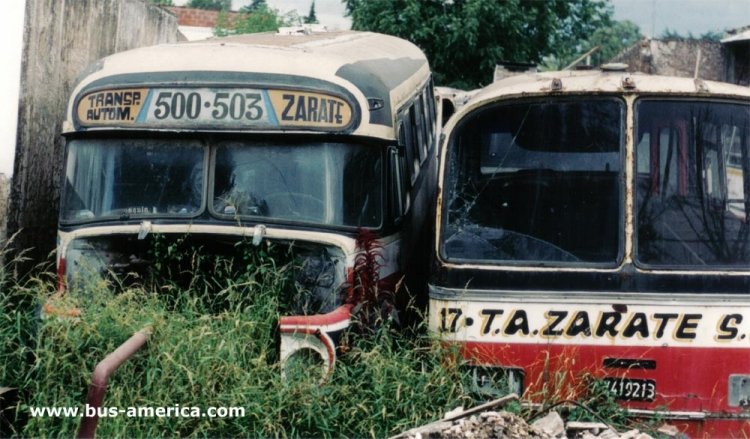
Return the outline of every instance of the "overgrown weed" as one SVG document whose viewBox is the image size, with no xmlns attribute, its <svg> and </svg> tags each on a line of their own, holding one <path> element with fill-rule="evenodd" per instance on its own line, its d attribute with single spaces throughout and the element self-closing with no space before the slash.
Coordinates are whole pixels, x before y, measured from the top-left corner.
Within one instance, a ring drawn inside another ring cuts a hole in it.
<svg viewBox="0 0 750 439">
<path fill-rule="evenodd" d="M 74 436 L 79 426 L 80 418 L 29 417 L 30 407 L 83 407 L 91 375 L 96 364 L 143 326 L 154 328 L 147 345 L 112 376 L 104 403 L 105 407 L 244 407 L 245 415 L 237 418 L 139 417 L 101 417 L 97 429 L 99 437 L 125 436 L 298 437 L 386 437 L 440 418 L 443 413 L 458 406 L 470 407 L 500 395 L 480 395 L 456 346 L 441 343 L 430 337 L 424 326 L 402 330 L 380 306 L 360 314 L 368 321 L 355 324 L 346 339 L 332 376 L 321 386 L 320 376 L 305 368 L 282 375 L 278 362 L 276 325 L 279 318 L 297 306 L 299 292 L 293 288 L 294 266 L 277 263 L 288 249 L 238 242 L 234 259 L 208 254 L 198 247 L 185 247 L 185 241 L 155 240 L 152 257 L 157 262 L 147 276 L 113 276 L 82 279 L 61 296 L 51 274 L 23 279 L 13 277 L 15 260 L 7 261 L 0 269 L 0 386 L 16 387 L 20 403 L 5 413 L 6 423 L 0 417 L 0 436 L 15 435 L 26 437 Z M 530 387 L 547 395 L 549 405 L 572 397 L 597 410 L 597 417 L 587 410 L 574 410 L 568 414 L 571 419 L 592 420 L 601 415 L 615 425 L 625 425 L 624 412 L 603 386 L 572 386 L 566 355 L 541 365 L 548 371 L 544 382 L 531 383 Z M 517 413 L 525 410 L 517 403 L 505 408 Z M 376 304 L 379 295 L 370 293 L 368 300 Z M 370 283 L 377 286 L 378 278 L 371 276 Z M 0 252 L 7 255 L 7 244 Z"/>
<path fill-rule="evenodd" d="M 0 350 L 0 383 L 22 389 L 15 434 L 28 437 L 76 435 L 80 418 L 26 417 L 30 407 L 83 407 L 91 375 L 96 364 L 144 325 L 155 330 L 146 346 L 112 376 L 104 403 L 105 407 L 243 407 L 246 415 L 236 418 L 139 417 L 101 417 L 96 431 L 100 437 L 127 436 L 341 437 L 383 437 L 440 417 L 447 409 L 477 404 L 477 397 L 471 393 L 456 350 L 443 346 L 427 336 L 407 337 L 387 321 L 367 337 L 350 336 L 347 352 L 340 357 L 332 377 L 322 386 L 316 374 L 298 373 L 290 380 L 282 380 L 276 352 L 276 323 L 284 307 L 292 266 L 277 266 L 270 249 L 257 250 L 241 262 L 203 259 L 197 250 L 183 261 L 191 275 L 187 284 L 161 283 L 155 278 L 140 278 L 140 285 L 91 278 L 59 297 L 53 278 L 36 278 L 22 285 L 13 282 L 0 293 L 2 305 L 22 295 L 24 304 L 2 313 L 0 336 L 13 342 Z M 56 311 L 39 318 L 39 307 L 51 303 Z"/>
</svg>

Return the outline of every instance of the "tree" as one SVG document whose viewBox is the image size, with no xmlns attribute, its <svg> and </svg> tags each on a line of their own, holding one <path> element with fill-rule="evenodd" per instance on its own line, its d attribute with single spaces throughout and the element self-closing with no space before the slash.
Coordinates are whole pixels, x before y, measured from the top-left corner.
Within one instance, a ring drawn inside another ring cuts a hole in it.
<svg viewBox="0 0 750 439">
<path fill-rule="evenodd" d="M 724 31 L 708 31 L 704 33 L 702 33 L 699 37 L 699 39 L 705 41 L 709 41 L 720 42 L 724 36 L 726 32 Z"/>
<path fill-rule="evenodd" d="M 621 52 L 634 44 L 642 38 L 639 27 L 634 23 L 625 19 L 624 21 L 614 21 L 611 26 L 601 27 L 595 31 L 584 46 L 587 49 L 599 46 L 599 50 L 593 55 L 594 65 L 602 64 L 607 62 L 616 56 Z"/>
<path fill-rule="evenodd" d="M 309 12 L 307 16 L 303 18 L 304 23 L 307 24 L 318 24 L 319 22 L 317 19 L 315 9 L 315 1 L 313 0 L 311 4 Z"/>
<path fill-rule="evenodd" d="M 231 0 L 191 0 L 185 5 L 189 8 L 203 9 L 212 10 L 223 11 L 227 11 L 231 9 Z"/>
<path fill-rule="evenodd" d="M 725 32 L 719 31 L 708 31 L 704 33 L 697 37 L 693 35 L 693 33 L 689 31 L 687 35 L 681 34 L 675 30 L 670 29 L 666 28 L 659 37 L 660 39 L 667 40 L 692 40 L 713 41 L 717 42 L 721 40 Z"/>
<path fill-rule="evenodd" d="M 278 10 L 268 7 L 265 0 L 260 0 L 240 9 L 241 15 L 235 19 L 234 26 L 230 26 L 225 14 L 220 14 L 217 20 L 217 24 L 214 30 L 214 34 L 218 36 L 226 36 L 230 34 L 240 34 L 277 31 L 279 27 L 295 25 L 299 24 L 299 17 L 295 10 L 282 14 Z"/>
<path fill-rule="evenodd" d="M 344 0 L 354 29 L 375 31 L 398 36 L 414 42 L 425 52 L 435 73 L 436 83 L 461 88 L 475 88 L 491 81 L 495 65 L 501 61 L 525 63 L 541 61 L 544 55 L 554 55 L 561 59 L 575 55 L 581 42 L 598 29 L 611 23 L 611 10 L 605 0 L 508 0 L 502 1 L 480 0 Z"/>
<path fill-rule="evenodd" d="M 249 5 L 243 6 L 240 10 L 240 12 L 245 13 L 251 13 L 259 10 L 268 8 L 266 0 L 253 0 Z"/>
</svg>

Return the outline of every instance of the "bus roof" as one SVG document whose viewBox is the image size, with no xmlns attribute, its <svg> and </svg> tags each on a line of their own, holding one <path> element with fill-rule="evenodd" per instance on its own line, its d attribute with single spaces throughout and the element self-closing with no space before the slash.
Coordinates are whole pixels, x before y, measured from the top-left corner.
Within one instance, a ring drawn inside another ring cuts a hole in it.
<svg viewBox="0 0 750 439">
<path fill-rule="evenodd" d="M 454 120 L 478 107 L 494 101 L 520 97 L 538 97 L 568 95 L 615 94 L 646 95 L 743 98 L 750 99 L 750 88 L 727 83 L 680 77 L 660 76 L 620 71 L 589 70 L 585 71 L 560 71 L 524 74 L 505 78 L 487 86 L 476 93 L 457 114 Z"/>
<path fill-rule="evenodd" d="M 229 81 L 235 86 L 262 86 L 266 77 L 288 77 L 287 86 L 301 86 L 312 91 L 325 82 L 348 92 L 362 111 L 362 121 L 351 134 L 380 137 L 392 139 L 396 109 L 413 96 L 428 79 L 430 74 L 427 59 L 418 47 L 407 41 L 391 36 L 367 32 L 342 31 L 313 33 L 306 35 L 283 35 L 272 33 L 253 34 L 211 39 L 202 41 L 160 45 L 130 50 L 104 58 L 89 68 L 76 87 L 68 107 L 68 123 L 74 120 L 74 106 L 83 94 L 93 89 L 127 87 L 143 84 L 181 86 L 200 84 L 207 86 L 225 85 Z M 73 124 L 66 124 L 66 132 L 78 130 Z M 213 73 L 235 74 L 220 79 L 220 75 L 209 76 Z M 383 108 L 377 111 L 367 112 L 374 106 Z"/>
</svg>

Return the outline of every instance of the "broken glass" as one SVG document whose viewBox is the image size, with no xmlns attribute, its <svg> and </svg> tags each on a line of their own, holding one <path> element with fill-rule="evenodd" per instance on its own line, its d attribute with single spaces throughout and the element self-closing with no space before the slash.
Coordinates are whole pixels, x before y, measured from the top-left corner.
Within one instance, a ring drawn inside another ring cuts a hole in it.
<svg viewBox="0 0 750 439">
<path fill-rule="evenodd" d="M 442 235 L 444 256 L 452 260 L 495 262 L 536 262 L 545 264 L 588 263 L 616 263 L 621 252 L 620 248 L 623 117 L 624 103 L 615 99 L 570 100 L 553 99 L 544 101 L 503 103 L 480 110 L 465 120 L 456 130 L 450 145 L 445 181 L 444 227 Z"/>
</svg>

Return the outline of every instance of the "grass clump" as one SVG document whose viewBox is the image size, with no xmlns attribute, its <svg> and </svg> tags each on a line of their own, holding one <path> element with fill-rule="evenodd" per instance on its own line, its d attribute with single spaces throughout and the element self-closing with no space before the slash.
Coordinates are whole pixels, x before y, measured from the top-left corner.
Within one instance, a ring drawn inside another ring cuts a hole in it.
<svg viewBox="0 0 750 439">
<path fill-rule="evenodd" d="M 112 376 L 104 403 L 107 408 L 196 406 L 204 410 L 210 407 L 244 407 L 244 416 L 235 418 L 141 417 L 100 417 L 97 436 L 326 437 L 384 437 L 437 418 L 448 409 L 475 404 L 456 354 L 424 335 L 409 337 L 385 324 L 367 338 L 350 335 L 346 353 L 340 357 L 333 375 L 321 386 L 319 375 L 304 372 L 291 375 L 292 379 L 282 380 L 277 355 L 275 330 L 292 270 L 287 266 L 277 266 L 270 252 L 262 248 L 239 264 L 218 260 L 199 260 L 189 284 L 179 285 L 146 281 L 139 285 L 113 287 L 113 281 L 91 280 L 58 297 L 52 280 L 42 280 L 2 289 L 0 300 L 22 302 L 1 315 L 0 336 L 13 342 L 0 350 L 0 383 L 21 389 L 14 434 L 28 437 L 75 436 L 79 425 L 79 418 L 27 417 L 30 407 L 56 406 L 83 407 L 93 367 L 136 331 L 148 325 L 154 331 L 147 345 Z M 51 303 L 59 313 L 38 320 L 36 310 L 42 303 Z"/>
</svg>

